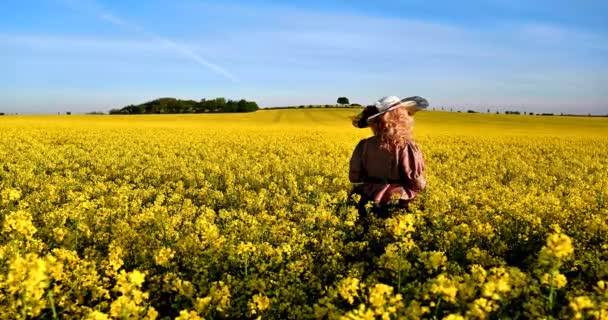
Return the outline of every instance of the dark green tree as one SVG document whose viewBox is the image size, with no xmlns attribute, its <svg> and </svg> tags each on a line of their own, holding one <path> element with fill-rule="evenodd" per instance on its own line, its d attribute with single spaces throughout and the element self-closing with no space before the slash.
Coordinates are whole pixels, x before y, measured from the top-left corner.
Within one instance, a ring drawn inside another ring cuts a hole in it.
<svg viewBox="0 0 608 320">
<path fill-rule="evenodd" d="M 348 98 L 346 97 L 340 97 L 337 99 L 337 103 L 341 105 L 346 105 L 350 103 Z"/>
<path fill-rule="evenodd" d="M 226 102 L 220 108 L 220 112 L 235 112 L 237 111 L 238 103 L 235 102 L 231 100 L 230 100 Z"/>
</svg>

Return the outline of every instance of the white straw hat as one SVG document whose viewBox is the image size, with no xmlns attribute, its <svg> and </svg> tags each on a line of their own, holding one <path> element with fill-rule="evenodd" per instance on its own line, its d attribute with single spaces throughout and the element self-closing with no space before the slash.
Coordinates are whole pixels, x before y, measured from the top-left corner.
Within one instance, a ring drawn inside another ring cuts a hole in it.
<svg viewBox="0 0 608 320">
<path fill-rule="evenodd" d="M 396 96 L 388 96 L 380 99 L 373 105 L 366 107 L 363 112 L 362 112 L 353 119 L 353 125 L 359 128 L 363 128 L 367 127 L 369 121 L 385 113 L 400 107 L 406 107 L 412 114 L 418 111 L 426 109 L 429 105 L 427 100 L 419 96 L 415 96 L 402 99 Z"/>
</svg>

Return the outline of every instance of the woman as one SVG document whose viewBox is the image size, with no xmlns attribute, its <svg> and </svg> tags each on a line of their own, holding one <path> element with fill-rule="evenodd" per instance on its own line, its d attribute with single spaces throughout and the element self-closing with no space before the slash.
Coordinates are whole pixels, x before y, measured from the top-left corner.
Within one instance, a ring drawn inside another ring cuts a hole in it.
<svg viewBox="0 0 608 320">
<path fill-rule="evenodd" d="M 359 128 L 370 127 L 375 135 L 371 137 L 360 141 L 353 152 L 350 162 L 349 180 L 356 185 L 352 192 L 360 195 L 360 200 L 357 205 L 361 220 L 367 219 L 367 212 L 366 205 L 372 201 L 371 211 L 381 217 L 387 217 L 391 208 L 407 208 L 408 203 L 418 195 L 426 186 L 424 158 L 421 151 L 417 144 L 412 140 L 413 115 L 416 111 L 425 109 L 429 103 L 422 97 L 412 97 L 403 99 L 393 96 L 382 98 L 373 105 L 368 107 L 353 120 L 353 125 Z"/>
</svg>

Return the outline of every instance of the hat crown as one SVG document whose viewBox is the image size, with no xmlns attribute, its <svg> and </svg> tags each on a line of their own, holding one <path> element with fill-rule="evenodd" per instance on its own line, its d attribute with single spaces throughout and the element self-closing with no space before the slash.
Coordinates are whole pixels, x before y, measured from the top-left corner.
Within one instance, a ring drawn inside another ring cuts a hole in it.
<svg viewBox="0 0 608 320">
<path fill-rule="evenodd" d="M 375 104 L 379 111 L 381 112 L 386 110 L 395 104 L 400 102 L 401 100 L 399 97 L 395 96 L 387 96 L 378 100 Z"/>
</svg>

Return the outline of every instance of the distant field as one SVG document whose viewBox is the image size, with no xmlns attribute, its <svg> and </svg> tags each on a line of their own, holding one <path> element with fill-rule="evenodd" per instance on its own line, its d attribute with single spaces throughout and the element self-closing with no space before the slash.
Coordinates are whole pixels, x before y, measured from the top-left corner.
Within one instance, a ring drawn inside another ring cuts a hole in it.
<svg viewBox="0 0 608 320">
<path fill-rule="evenodd" d="M 602 319 L 608 311 L 608 118 L 564 117 L 423 112 L 416 115 L 415 137 L 424 152 L 429 186 L 412 204 L 412 212 L 397 212 L 388 220 L 373 219 L 369 232 L 361 240 L 356 211 L 349 204 L 348 160 L 356 143 L 371 131 L 352 128 L 350 119 L 358 110 L 327 109 L 293 110 L 267 110 L 244 114 L 108 116 L 6 116 L 0 118 L 0 319 L 81 319 L 194 319 L 203 318 L 261 319 L 370 319 L 375 318 L 486 319 L 571 318 Z M 384 244 L 384 252 L 369 248 Z"/>
<path fill-rule="evenodd" d="M 170 127 L 175 125 L 192 126 L 223 123 L 251 127 L 282 126 L 297 129 L 301 127 L 346 130 L 356 135 L 362 131 L 351 127 L 349 119 L 357 113 L 357 109 L 330 109 L 262 110 L 254 113 L 232 114 L 152 115 L 108 116 L 87 115 L 83 116 L 8 116 L 0 119 L 0 126 L 72 126 L 77 123 L 95 126 L 147 126 Z M 592 117 L 542 116 L 454 113 L 453 112 L 421 112 L 416 115 L 416 135 L 450 134 L 459 135 L 476 135 L 480 133 L 488 135 L 593 136 L 608 136 L 608 118 Z"/>
</svg>

